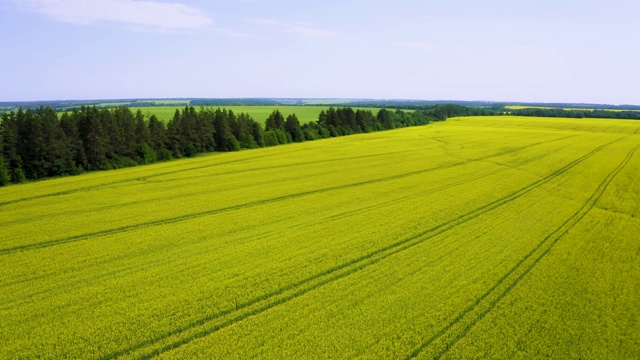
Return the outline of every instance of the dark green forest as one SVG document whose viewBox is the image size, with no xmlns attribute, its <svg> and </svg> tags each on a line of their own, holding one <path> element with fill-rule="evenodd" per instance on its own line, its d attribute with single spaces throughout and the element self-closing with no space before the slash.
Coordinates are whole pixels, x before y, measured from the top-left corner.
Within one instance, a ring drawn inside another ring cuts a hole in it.
<svg viewBox="0 0 640 360">
<path fill-rule="evenodd" d="M 510 111 L 499 105 L 488 107 L 469 107 L 452 104 L 423 106 L 412 112 L 382 109 L 375 114 L 371 111 L 346 107 L 332 107 L 320 113 L 317 121 L 301 125 L 295 114 L 285 115 L 276 110 L 266 119 L 264 127 L 245 113 L 236 114 L 230 110 L 188 106 L 177 112 L 166 125 L 154 115 L 146 117 L 139 110 L 134 114 L 128 107 L 108 108 L 85 106 L 61 113 L 50 107 L 41 106 L 36 109 L 5 111 L 0 118 L 0 186 L 32 180 L 79 174 L 89 171 L 114 169 L 151 163 L 216 151 L 223 152 L 249 149 L 406 127 L 423 125 L 457 116 L 492 116 L 505 114 L 540 117 L 640 119 L 640 111 L 573 110 L 530 108 Z"/>
<path fill-rule="evenodd" d="M 636 120 L 640 119 L 640 111 L 613 111 L 596 109 L 592 110 L 573 110 L 538 108 L 523 108 L 525 109 L 513 110 L 506 110 L 512 115 L 538 117 L 551 117 L 574 118 L 593 118 L 616 119 L 628 119 Z"/>
<path fill-rule="evenodd" d="M 84 106 L 67 112 L 59 113 L 49 107 L 3 112 L 0 124 L 0 185 L 60 176 L 73 175 L 89 171 L 116 169 L 195 155 L 215 151 L 234 151 L 362 133 L 422 125 L 456 116 L 483 115 L 496 115 L 495 111 L 485 108 L 472 108 L 455 105 L 438 105 L 413 112 L 393 111 L 382 109 L 375 114 L 368 110 L 354 110 L 349 107 L 330 108 L 320 113 L 317 121 L 301 125 L 295 114 L 286 116 L 276 110 L 266 120 L 264 127 L 245 113 L 236 114 L 229 110 L 187 106 L 181 111 L 177 110 L 173 118 L 166 124 L 160 121 L 152 114 L 148 119 L 139 111 L 133 113 L 127 106 L 113 109 Z"/>
</svg>

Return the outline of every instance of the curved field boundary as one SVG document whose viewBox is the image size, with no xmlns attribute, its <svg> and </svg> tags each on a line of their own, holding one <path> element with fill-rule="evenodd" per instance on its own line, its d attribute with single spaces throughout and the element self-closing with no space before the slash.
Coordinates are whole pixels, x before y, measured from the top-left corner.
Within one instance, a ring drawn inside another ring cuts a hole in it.
<svg viewBox="0 0 640 360">
<path fill-rule="evenodd" d="M 581 207 L 577 210 L 557 228 L 547 236 L 519 261 L 490 288 L 481 296 L 457 315 L 453 320 L 414 350 L 406 359 L 411 359 L 416 357 L 428 347 L 434 344 L 439 349 L 432 358 L 439 359 L 458 342 L 502 300 L 553 248 L 559 241 L 566 234 L 589 213 L 614 179 L 630 161 L 640 146 L 638 145 L 629 152 L 625 158 L 599 185 L 595 191 Z M 435 344 L 442 338 L 444 344 Z"/>
<path fill-rule="evenodd" d="M 91 233 L 81 234 L 69 237 L 31 244 L 0 249 L 0 255 L 5 255 L 21 251 L 25 251 L 54 246 L 57 245 L 100 237 L 155 226 L 175 223 L 212 215 L 263 205 L 306 196 L 372 184 L 418 175 L 465 164 L 466 163 L 457 163 L 453 165 L 448 165 L 420 170 L 376 179 L 313 190 L 279 196 L 271 198 L 215 209 L 183 215 L 174 217 L 124 226 Z"/>
<path fill-rule="evenodd" d="M 199 170 L 224 165 L 254 160 L 274 156 L 272 155 L 262 155 L 249 158 L 226 161 L 213 164 L 193 166 L 185 168 L 180 168 L 176 170 L 171 170 L 153 174 L 148 176 L 129 178 L 96 185 L 76 188 L 52 193 L 33 196 L 2 202 L 0 202 L 0 206 L 4 206 L 29 201 L 72 194 L 80 192 L 110 187 L 111 186 L 135 182 L 163 176 L 175 174 L 193 170 Z M 308 165 L 308 162 L 300 162 L 298 163 L 288 164 L 275 167 L 262 167 L 223 173 L 206 175 L 210 177 L 225 175 L 233 173 L 240 173 L 294 166 Z M 316 163 L 323 163 L 340 161 L 397 154 L 411 151 L 404 151 L 402 152 L 390 152 L 343 158 L 317 161 Z M 488 157 L 494 157 L 525 149 L 530 147 L 561 140 L 578 135 L 572 135 L 556 139 L 548 140 L 516 148 L 508 152 L 490 155 Z M 180 165 L 177 162 L 172 168 Z M 480 160 L 486 157 L 473 160 Z"/>
<path fill-rule="evenodd" d="M 468 160 L 465 164 L 469 161 L 485 161 L 504 168 L 470 179 L 467 179 L 435 188 L 422 194 L 429 194 L 440 190 L 444 190 L 495 174 L 501 172 L 521 166 L 537 159 L 545 157 L 546 153 L 540 153 L 539 155 L 526 159 L 526 161 L 519 163 L 515 166 L 502 164 L 488 160 L 487 156 Z M 193 195 L 199 193 L 199 191 L 189 193 L 183 193 L 176 195 L 164 196 L 151 199 L 139 200 L 102 206 L 95 209 L 102 211 L 109 209 L 118 208 L 125 206 L 148 203 L 152 201 L 174 199 L 182 198 L 189 195 Z M 251 172 L 255 170 L 259 170 L 279 168 L 302 165 L 302 163 L 295 163 L 295 164 L 276 166 L 274 167 L 256 168 L 248 170 L 242 170 L 227 172 L 223 175 Z M 518 148 L 517 151 L 523 150 L 530 147 L 562 140 L 577 136 L 573 135 L 537 143 Z M 0 221 L 0 226 L 8 226 L 17 223 L 24 223 L 25 219 L 13 221 Z M 186 178 L 171 178 L 173 179 L 149 181 L 153 183 L 160 183 L 178 181 Z M 207 175 L 190 176 L 188 179 L 200 178 L 218 176 L 223 174 L 205 174 Z M 403 152 L 397 152 L 395 153 L 383 153 L 372 155 L 367 155 L 366 157 L 389 155 Z M 135 179 L 138 181 L 145 181 L 150 177 L 144 177 Z M 75 214 L 77 210 L 70 210 L 66 212 L 70 214 Z M 359 157 L 341 158 L 340 160 L 348 159 L 363 158 Z M 490 157 L 501 156 L 496 153 L 488 156 Z M 572 144 L 565 144 L 561 148 L 569 147 Z M 65 214 L 58 211 L 57 215 Z M 455 162 L 452 166 L 459 166 Z M 133 180 L 128 180 L 125 182 L 133 182 Z M 45 217 L 45 214 L 40 217 Z"/>
<path fill-rule="evenodd" d="M 472 161 L 483 161 L 489 158 L 496 157 L 516 152 L 524 149 L 543 144 L 568 138 L 567 136 L 562 138 L 544 141 L 499 153 L 455 163 L 415 171 L 376 179 L 313 190 L 266 199 L 215 209 L 183 215 L 180 216 L 135 224 L 89 233 L 81 234 L 68 237 L 30 244 L 22 245 L 0 249 L 0 256 L 18 252 L 43 248 L 68 243 L 80 241 L 115 234 L 126 232 L 132 230 L 180 222 L 207 216 L 215 215 L 226 212 L 273 203 L 290 199 L 344 189 L 399 179 L 464 165 Z M 127 180 L 121 182 L 134 181 L 132 180 Z"/>
<path fill-rule="evenodd" d="M 205 169 L 222 165 L 247 161 L 272 156 L 270 155 L 263 155 L 250 158 L 229 161 L 212 164 L 195 166 L 173 170 L 155 173 L 147 176 L 129 178 L 96 185 L 81 187 L 68 190 L 17 199 L 4 202 L 0 202 L 0 206 L 41 199 L 72 194 L 75 193 L 105 188 L 115 185 L 119 185 L 129 183 L 134 183 L 140 181 L 145 181 L 149 179 L 158 177 L 180 173 L 188 171 Z M 244 170 L 205 175 L 211 177 L 236 173 L 240 173 L 285 167 L 303 165 L 309 165 L 305 162 L 276 166 L 255 168 Z M 375 154 L 317 161 L 317 163 L 333 162 L 363 158 L 380 156 L 397 154 L 403 152 L 386 152 L 388 153 Z"/>
<path fill-rule="evenodd" d="M 455 228 L 514 200 L 530 192 L 551 181 L 608 146 L 623 139 L 619 138 L 596 148 L 545 177 L 530 184 L 510 194 L 446 222 L 342 264 L 333 267 L 325 271 L 251 300 L 237 305 L 233 308 L 208 316 L 149 340 L 140 343 L 128 348 L 101 357 L 101 359 L 111 359 L 124 356 L 141 359 L 148 359 L 170 350 L 175 349 L 192 341 L 209 335 L 252 316 L 259 314 L 298 297 L 304 294 L 369 267 L 393 255 L 404 251 Z"/>
</svg>

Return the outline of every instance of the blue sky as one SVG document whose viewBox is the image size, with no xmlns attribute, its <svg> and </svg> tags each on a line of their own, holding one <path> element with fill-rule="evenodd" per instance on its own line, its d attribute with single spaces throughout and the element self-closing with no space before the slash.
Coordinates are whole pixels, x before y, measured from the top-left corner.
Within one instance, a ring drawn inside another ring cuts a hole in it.
<svg viewBox="0 0 640 360">
<path fill-rule="evenodd" d="M 640 104 L 640 46 L 640 3 L 636 1 L 467 1 L 351 0 L 333 1 L 221 0 L 206 1 L 70 0 L 0 0 L 0 66 L 1 70 L 0 101 L 182 97 L 272 97 L 483 100 L 504 101 Z"/>
</svg>

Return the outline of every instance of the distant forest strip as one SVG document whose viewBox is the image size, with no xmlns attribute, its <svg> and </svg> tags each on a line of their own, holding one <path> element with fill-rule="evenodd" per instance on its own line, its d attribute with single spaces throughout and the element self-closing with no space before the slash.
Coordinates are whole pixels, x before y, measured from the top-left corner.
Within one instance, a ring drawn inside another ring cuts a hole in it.
<svg viewBox="0 0 640 360">
<path fill-rule="evenodd" d="M 364 107 L 373 108 L 410 109 L 414 110 L 425 109 L 438 105 L 458 105 L 470 107 L 491 107 L 497 109 L 503 109 L 510 106 L 547 108 L 552 109 L 591 110 L 612 110 L 619 111 L 640 110 L 640 105 L 620 105 L 576 103 L 527 103 L 484 101 L 440 100 L 405 100 L 397 99 L 393 100 L 367 99 L 329 99 L 279 98 L 159 98 L 157 99 L 121 99 L 85 100 L 26 101 L 0 102 L 0 111 L 16 110 L 20 108 L 36 110 L 43 106 L 52 108 L 58 111 L 64 111 L 85 106 L 95 106 L 99 108 L 114 108 L 122 106 L 139 107 L 184 106 L 188 105 L 196 107 L 202 106 L 215 107 L 238 106 L 289 106 L 293 105 L 300 106 L 310 105 L 335 106 L 348 106 L 354 108 L 360 108 Z"/>
<path fill-rule="evenodd" d="M 277 110 L 273 111 L 266 120 L 264 128 L 246 113 L 234 114 L 231 110 L 186 106 L 182 111 L 176 110 L 174 117 L 166 125 L 153 114 L 147 119 L 139 109 L 135 114 L 127 106 L 111 109 L 84 106 L 68 112 L 58 113 L 51 107 L 3 112 L 0 124 L 0 186 L 45 178 L 78 174 L 89 171 L 116 169 L 217 151 L 222 152 L 273 146 L 290 143 L 422 125 L 456 116 L 496 115 L 495 111 L 488 108 L 473 108 L 455 105 L 439 105 L 409 113 L 400 110 L 390 111 L 382 108 L 375 115 L 369 110 L 354 110 L 349 107 L 330 108 L 320 113 L 317 121 L 301 125 L 295 114 L 285 116 Z"/>
<path fill-rule="evenodd" d="M 640 111 L 615 111 L 595 109 L 593 110 L 579 110 L 571 109 L 567 110 L 563 109 L 539 108 L 508 109 L 502 110 L 498 108 L 496 110 L 500 112 L 518 116 L 543 117 L 577 118 L 594 118 L 615 119 L 640 120 Z"/>
</svg>

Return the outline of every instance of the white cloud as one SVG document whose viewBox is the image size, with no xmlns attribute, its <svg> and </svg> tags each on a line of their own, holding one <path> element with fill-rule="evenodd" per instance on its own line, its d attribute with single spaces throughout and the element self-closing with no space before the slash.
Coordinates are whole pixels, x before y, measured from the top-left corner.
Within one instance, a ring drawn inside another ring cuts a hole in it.
<svg viewBox="0 0 640 360">
<path fill-rule="evenodd" d="M 317 28 L 309 24 L 305 23 L 289 23 L 276 20 L 268 19 L 260 19 L 250 18 L 245 20 L 255 24 L 262 25 L 277 27 L 286 31 L 292 33 L 307 37 L 329 37 L 336 36 L 337 33 L 328 30 Z"/>
<path fill-rule="evenodd" d="M 95 0 L 91 1 L 77 0 L 24 0 L 15 2 L 21 7 L 32 12 L 43 14 L 58 21 L 85 25 L 103 22 L 121 24 L 131 29 L 158 31 L 192 31 L 205 29 L 213 26 L 213 21 L 207 14 L 196 8 L 178 3 L 167 3 L 155 1 L 117 0 Z"/>
</svg>

